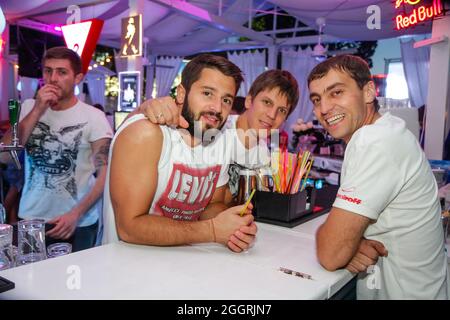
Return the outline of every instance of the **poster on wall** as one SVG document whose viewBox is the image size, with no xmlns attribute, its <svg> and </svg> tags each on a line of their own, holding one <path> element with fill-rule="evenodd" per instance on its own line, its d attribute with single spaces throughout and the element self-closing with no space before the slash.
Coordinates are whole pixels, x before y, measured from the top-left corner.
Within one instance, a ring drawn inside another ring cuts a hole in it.
<svg viewBox="0 0 450 320">
<path fill-rule="evenodd" d="M 127 71 L 125 72 L 119 72 L 119 92 L 118 107 L 118 111 L 132 111 L 140 105 L 140 91 L 141 93 L 140 84 L 140 71 Z"/>
</svg>

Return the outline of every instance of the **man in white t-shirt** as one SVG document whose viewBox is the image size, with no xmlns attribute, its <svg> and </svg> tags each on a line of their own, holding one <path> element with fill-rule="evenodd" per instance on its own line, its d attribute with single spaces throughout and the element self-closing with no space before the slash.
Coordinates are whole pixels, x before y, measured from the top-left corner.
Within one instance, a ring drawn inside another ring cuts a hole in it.
<svg viewBox="0 0 450 320">
<path fill-rule="evenodd" d="M 367 63 L 357 56 L 344 55 L 331 58 L 315 67 L 307 78 L 315 115 L 325 129 L 336 139 L 343 139 L 347 145 L 342 169 L 341 184 L 335 201 L 326 222 L 320 227 L 316 235 L 318 260 L 327 270 L 334 270 L 345 267 L 349 270 L 358 274 L 357 299 L 448 299 L 450 294 L 447 260 L 444 249 L 443 231 L 440 218 L 440 207 L 437 194 L 437 186 L 428 162 L 415 137 L 406 127 L 404 121 L 387 113 L 381 116 L 378 110 L 375 87 Z"/>
<path fill-rule="evenodd" d="M 223 203 L 225 188 L 228 179 L 222 154 L 227 145 L 221 141 L 206 142 L 201 138 L 211 130 L 217 131 L 223 126 L 232 106 L 234 98 L 242 80 L 242 76 L 239 68 L 223 57 L 203 54 L 190 61 L 183 70 L 181 83 L 177 89 L 177 103 L 182 105 L 182 113 L 188 124 L 187 130 L 179 130 L 151 123 L 141 114 L 134 115 L 126 120 L 115 136 L 111 150 L 111 162 L 105 192 L 104 214 L 105 224 L 105 243 L 120 239 L 129 243 L 165 246 L 207 242 L 216 242 L 227 246 L 235 252 L 240 252 L 248 248 L 253 243 L 256 232 L 256 226 L 250 213 L 251 205 L 240 215 L 245 206 L 239 206 L 228 209 Z"/>
<path fill-rule="evenodd" d="M 112 137 L 112 131 L 103 112 L 78 100 L 74 94 L 74 87 L 82 81 L 83 76 L 80 58 L 74 51 L 64 47 L 55 47 L 46 51 L 43 60 L 43 76 L 45 85 L 37 91 L 36 100 L 26 100 L 22 105 L 19 127 L 20 143 L 25 146 L 25 183 L 21 197 L 18 215 L 20 219 L 30 219 L 37 218 L 44 219 L 47 225 L 46 245 L 56 242 L 71 242 L 73 252 L 95 246 L 100 207 L 99 202 L 104 186 L 110 141 Z M 7 133 L 2 141 L 7 143 L 11 142 L 11 133 Z"/>
</svg>

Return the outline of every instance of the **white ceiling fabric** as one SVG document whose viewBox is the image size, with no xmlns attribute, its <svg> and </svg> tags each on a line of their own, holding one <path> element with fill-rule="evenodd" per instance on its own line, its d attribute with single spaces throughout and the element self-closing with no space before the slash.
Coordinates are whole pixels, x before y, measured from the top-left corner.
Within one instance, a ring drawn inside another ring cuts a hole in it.
<svg viewBox="0 0 450 320">
<path fill-rule="evenodd" d="M 413 32 L 418 33 L 426 33 L 431 31 L 431 23 L 427 23 L 423 26 L 417 27 L 413 30 L 399 31 L 394 29 L 394 19 L 395 15 L 394 0 L 319 0 L 311 1 L 279 0 L 273 0 L 272 3 L 276 4 L 311 27 L 317 28 L 315 21 L 317 17 L 326 17 L 325 34 L 355 40 L 374 40 L 395 37 Z M 370 15 L 367 11 L 367 8 L 372 5 L 376 5 L 380 8 L 381 18 L 381 29 L 369 30 L 366 25 L 367 20 Z"/>
<path fill-rule="evenodd" d="M 185 3 L 180 0 L 144 0 L 144 14 L 143 18 L 144 36 L 149 39 L 148 48 L 152 53 L 182 56 L 204 51 L 212 51 L 227 47 L 223 40 L 231 36 L 242 36 L 239 32 L 239 28 L 248 21 L 249 13 L 249 1 L 243 0 L 222 0 L 222 16 L 218 17 L 220 0 L 194 0 L 186 1 L 191 5 L 198 7 L 196 11 L 205 10 L 212 17 L 210 22 L 196 18 L 169 5 L 173 3 Z M 393 29 L 393 18 L 395 13 L 392 0 L 272 0 L 268 1 L 260 0 L 253 0 L 252 14 L 256 13 L 256 9 L 269 10 L 276 5 L 312 28 L 317 29 L 316 18 L 321 17 L 326 17 L 325 34 L 344 40 L 375 40 L 394 37 L 404 34 Z M 81 20 L 94 18 L 104 19 L 105 23 L 101 35 L 100 42 L 105 44 L 118 46 L 121 23 L 121 19 L 129 15 L 128 0 L 105 0 L 101 1 L 85 0 L 29 0 L 25 1 L 11 0 L 0 0 L 0 4 L 6 16 L 7 21 L 13 24 L 18 20 L 28 19 L 52 25 L 64 24 L 68 16 L 65 9 L 70 5 L 75 4 L 81 6 Z M 369 30 L 366 26 L 366 21 L 369 15 L 366 11 L 369 5 L 378 5 L 381 10 L 381 30 Z M 406 32 L 410 33 L 426 33 L 431 32 L 431 22 Z M 229 25 L 215 21 L 214 17 L 226 20 Z M 259 41 L 260 45 L 268 45 Z"/>
</svg>

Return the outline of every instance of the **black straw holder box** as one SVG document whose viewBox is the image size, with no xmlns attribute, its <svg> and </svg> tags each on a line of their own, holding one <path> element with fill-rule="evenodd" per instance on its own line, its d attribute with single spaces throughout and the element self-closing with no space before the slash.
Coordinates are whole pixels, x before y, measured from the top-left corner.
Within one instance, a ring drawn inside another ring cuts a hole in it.
<svg viewBox="0 0 450 320">
<path fill-rule="evenodd" d="M 256 191 L 255 198 L 255 203 L 254 214 L 257 219 L 264 219 L 286 222 L 291 222 L 305 215 L 312 213 L 313 211 L 315 200 L 315 189 L 311 188 L 307 188 L 302 192 L 298 192 L 294 194 L 282 194 L 274 192 Z"/>
</svg>

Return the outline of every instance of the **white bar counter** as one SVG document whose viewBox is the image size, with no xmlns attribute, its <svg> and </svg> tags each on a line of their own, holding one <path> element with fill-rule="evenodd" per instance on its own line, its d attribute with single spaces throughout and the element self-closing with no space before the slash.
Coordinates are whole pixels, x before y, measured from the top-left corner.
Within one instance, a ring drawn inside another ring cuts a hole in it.
<svg viewBox="0 0 450 320">
<path fill-rule="evenodd" d="M 122 242 L 103 246 L 7 270 L 0 272 L 0 276 L 15 282 L 15 289 L 0 294 L 0 299 L 163 299 L 180 300 L 184 299 L 257 300 L 328 299 L 354 277 L 347 271 L 328 272 L 320 266 L 316 258 L 314 237 L 296 228 L 292 229 L 259 223 L 256 244 L 246 252 L 237 254 L 218 244 L 205 244 L 189 246 L 161 247 L 132 245 Z M 279 272 L 280 266 L 311 275 L 312 280 Z"/>
</svg>

